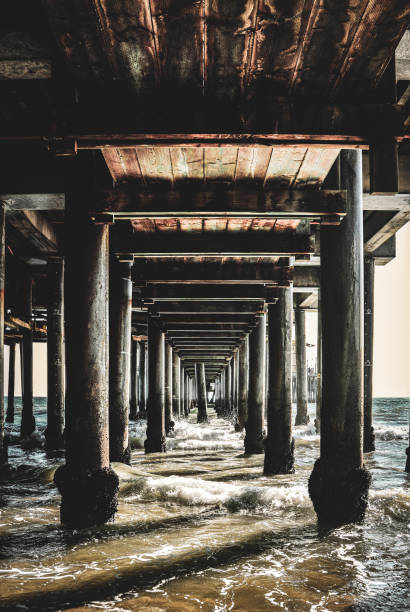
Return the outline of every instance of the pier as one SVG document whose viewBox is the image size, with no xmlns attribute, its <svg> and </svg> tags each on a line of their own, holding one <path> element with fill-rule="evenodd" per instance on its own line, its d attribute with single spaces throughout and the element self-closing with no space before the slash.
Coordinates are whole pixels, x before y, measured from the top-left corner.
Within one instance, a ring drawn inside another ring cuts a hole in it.
<svg viewBox="0 0 410 612">
<path fill-rule="evenodd" d="M 308 403 L 318 405 L 312 426 L 320 436 L 320 450 L 309 478 L 309 495 L 321 527 L 361 522 L 366 514 L 371 479 L 365 459 L 375 448 L 372 407 L 375 266 L 385 266 L 396 257 L 396 234 L 410 219 L 410 7 L 398 0 L 334 3 L 185 2 L 62 2 L 17 0 L 0 7 L 5 32 L 0 50 L 0 146 L 2 165 L 0 184 L 0 458 L 2 474 L 10 465 L 5 424 L 15 422 L 14 389 L 16 351 L 21 350 L 22 409 L 20 441 L 31 441 L 37 429 L 33 405 L 33 343 L 47 343 L 47 419 L 45 451 L 65 458 L 53 477 L 61 497 L 61 524 L 74 530 L 104 524 L 116 518 L 120 479 L 113 464 L 132 464 L 129 426 L 147 420 L 144 454 L 165 458 L 176 423 L 194 418 L 199 426 L 208 427 L 214 416 L 230 421 L 243 436 L 243 462 L 264 454 L 260 478 L 295 473 L 294 427 L 309 424 Z M 318 328 L 315 365 L 307 363 L 305 316 L 317 312 Z M 9 346 L 9 381 L 4 380 L 4 345 Z M 410 472 L 409 448 L 402 467 Z M 3 400 L 8 382 L 7 412 Z"/>
</svg>

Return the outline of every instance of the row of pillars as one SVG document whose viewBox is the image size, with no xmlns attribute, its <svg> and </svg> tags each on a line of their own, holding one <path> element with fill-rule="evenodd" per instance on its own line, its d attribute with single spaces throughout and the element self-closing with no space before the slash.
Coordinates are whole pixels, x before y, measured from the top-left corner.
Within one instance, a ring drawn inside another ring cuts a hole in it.
<svg viewBox="0 0 410 612">
<path fill-rule="evenodd" d="M 93 223 L 86 211 L 88 197 L 82 188 L 68 193 L 66 199 L 66 264 L 64 297 L 66 374 L 65 433 L 66 463 L 56 471 L 55 481 L 61 493 L 61 520 L 67 526 L 82 527 L 105 522 L 114 516 L 117 506 L 118 478 L 110 464 L 114 452 L 122 461 L 128 458 L 129 381 L 131 288 L 130 272 L 119 265 L 117 278 L 121 291 L 116 288 L 118 316 L 109 333 L 109 225 Z M 320 454 L 309 480 L 309 492 L 320 522 L 334 523 L 354 521 L 363 517 L 366 508 L 370 476 L 363 464 L 364 313 L 361 151 L 342 151 L 342 169 L 347 198 L 347 215 L 341 227 L 321 227 L 321 280 L 322 366 L 320 424 L 321 435 Z M 291 473 L 294 469 L 291 406 L 291 352 L 292 288 L 283 288 L 278 291 L 278 303 L 268 305 L 268 369 L 264 367 L 266 356 L 266 313 L 261 313 L 248 341 L 248 358 L 238 359 L 239 372 L 248 369 L 245 449 L 249 452 L 265 452 L 265 474 Z M 165 451 L 166 419 L 166 401 L 165 334 L 151 316 L 148 325 L 148 387 L 146 452 Z M 4 207 L 0 209 L 0 374 L 4 359 Z M 206 384 L 204 363 L 196 367 L 195 387 L 198 409 L 206 408 Z M 3 441 L 4 401 L 4 380 L 0 375 L 0 440 Z M 49 358 L 51 367 L 61 366 L 61 344 L 58 343 Z M 238 385 L 238 418 L 244 419 L 245 390 Z M 266 372 L 268 385 L 267 436 L 263 435 Z M 109 364 L 109 343 L 115 343 L 118 362 Z M 52 392 L 61 399 L 62 379 L 56 376 Z M 230 370 L 226 370 L 224 382 L 221 376 L 217 382 L 217 389 L 229 385 Z M 61 327 L 64 316 L 56 313 L 56 335 L 62 336 Z M 181 370 L 176 367 L 173 379 L 177 381 Z"/>
</svg>

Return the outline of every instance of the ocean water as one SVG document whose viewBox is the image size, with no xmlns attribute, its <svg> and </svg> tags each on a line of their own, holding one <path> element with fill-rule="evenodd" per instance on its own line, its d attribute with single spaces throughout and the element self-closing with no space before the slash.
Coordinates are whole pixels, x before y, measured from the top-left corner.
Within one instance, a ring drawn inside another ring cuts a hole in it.
<svg viewBox="0 0 410 612">
<path fill-rule="evenodd" d="M 296 428 L 295 475 L 262 477 L 263 456 L 244 457 L 242 433 L 236 433 L 231 422 L 217 418 L 211 410 L 209 424 L 196 425 L 194 416 L 177 423 L 173 437 L 167 439 L 168 453 L 144 456 L 145 422 L 131 423 L 132 465 L 113 464 L 120 478 L 120 509 L 114 522 L 100 528 L 67 532 L 59 527 L 59 496 L 51 479 L 61 459 L 47 458 L 43 450 L 10 445 L 9 456 L 14 471 L 0 489 L 0 608 L 8 610 L 141 610 L 145 612 L 172 611 L 257 611 L 262 610 L 319 611 L 348 610 L 395 611 L 410 610 L 410 476 L 404 472 L 410 407 L 409 398 L 388 398 L 374 401 L 374 420 L 377 450 L 366 455 L 366 463 L 373 476 L 367 517 L 362 525 L 350 525 L 331 530 L 318 529 L 306 483 L 319 452 L 319 441 L 312 424 Z M 45 399 L 35 398 L 39 443 L 45 426 Z M 7 427 L 10 435 L 18 435 L 19 413 L 15 425 Z M 313 424 L 315 406 L 309 407 Z"/>
</svg>

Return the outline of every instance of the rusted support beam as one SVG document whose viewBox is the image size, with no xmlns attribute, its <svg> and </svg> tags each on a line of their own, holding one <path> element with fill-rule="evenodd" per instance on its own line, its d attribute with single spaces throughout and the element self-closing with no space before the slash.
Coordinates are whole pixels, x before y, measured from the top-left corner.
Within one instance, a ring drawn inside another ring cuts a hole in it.
<svg viewBox="0 0 410 612">
<path fill-rule="evenodd" d="M 186 301 L 182 302 L 176 301 L 167 301 L 155 302 L 149 309 L 152 314 L 157 313 L 163 315 L 170 315 L 174 314 L 183 315 L 192 315 L 204 313 L 208 313 L 211 317 L 220 313 L 229 314 L 253 314 L 264 309 L 264 300 L 245 301 L 244 302 L 236 301 L 198 301 L 192 302 Z"/>
<path fill-rule="evenodd" d="M 153 234 L 148 236 L 135 233 L 122 237 L 113 244 L 112 252 L 119 254 L 123 253 L 132 254 L 137 258 L 180 257 L 189 256 L 199 256 L 218 257 L 222 253 L 227 257 L 262 257 L 291 256 L 299 254 L 309 254 L 314 252 L 314 244 L 310 235 L 291 233 L 287 234 L 274 232 L 268 236 L 252 235 L 245 232 L 236 234 L 224 233 L 221 237 L 218 233 L 193 235 L 182 233 L 178 235 L 178 241 L 174 236 Z M 207 279 L 199 277 L 202 282 Z M 155 277 L 147 280 L 153 281 Z"/>
<path fill-rule="evenodd" d="M 110 385 L 109 394 L 109 416 L 110 460 L 130 464 L 131 454 L 128 437 L 128 424 L 130 405 L 130 367 L 131 333 L 132 286 L 131 277 L 131 264 L 112 261 L 110 268 L 110 301 L 109 305 L 110 317 L 110 330 L 109 345 L 110 349 L 109 370 Z"/>
<path fill-rule="evenodd" d="M 410 220 L 410 211 L 401 210 L 399 211 L 381 211 L 373 212 L 371 216 L 366 219 L 364 225 L 364 248 L 366 254 L 372 254 Z"/>
<path fill-rule="evenodd" d="M 161 314 L 156 318 L 164 327 L 171 328 L 176 325 L 192 325 L 215 326 L 224 324 L 233 325 L 248 325 L 253 323 L 254 318 L 254 314 L 248 314 L 234 313 L 230 314 L 220 313 L 192 313 L 188 315 L 177 313 L 166 315 L 168 314 Z"/>
<path fill-rule="evenodd" d="M 273 286 L 282 282 L 289 282 L 292 278 L 293 268 L 286 266 L 276 266 L 269 262 L 245 262 L 240 261 L 216 262 L 199 261 L 195 262 L 183 262 L 176 260 L 154 262 L 150 260 L 141 260 L 137 259 L 134 264 L 132 274 L 133 282 L 137 285 L 169 284 L 173 285 L 181 283 L 204 285 L 206 283 L 218 285 L 222 284 L 249 285 L 257 284 Z M 221 238 L 220 253 L 226 253 Z M 237 295 L 241 296 L 241 289 L 238 285 L 235 289 Z M 165 262 L 172 265 L 164 265 Z"/>
<path fill-rule="evenodd" d="M 375 439 L 374 430 L 372 425 L 373 405 L 373 346 L 374 324 L 374 280 L 375 262 L 373 257 L 369 256 L 365 256 L 364 261 L 364 409 L 363 438 L 363 452 L 367 453 L 375 450 Z"/>
<path fill-rule="evenodd" d="M 292 289 L 281 289 L 278 304 L 268 306 L 269 360 L 267 423 L 267 435 L 265 443 L 264 475 L 294 473 L 294 441 L 292 434 L 291 359 L 292 333 Z"/>
<path fill-rule="evenodd" d="M 307 401 L 307 377 L 306 352 L 305 313 L 303 309 L 297 308 L 295 310 L 295 333 L 296 341 L 295 345 L 296 355 L 296 371 L 297 393 L 297 412 L 295 420 L 295 425 L 306 425 L 309 421 Z"/>
<path fill-rule="evenodd" d="M 67 385 L 66 408 L 66 464 L 58 469 L 55 475 L 55 481 L 62 496 L 61 507 L 61 519 L 63 524 L 71 528 L 81 528 L 103 523 L 112 518 L 117 510 L 118 478 L 110 466 L 108 422 L 109 388 L 108 303 L 109 225 L 94 226 L 87 217 L 87 196 L 83 187 L 89 183 L 89 177 L 83 181 L 81 175 L 81 160 L 76 161 L 69 181 L 73 191 L 67 195 L 66 234 L 70 239 L 66 241 L 64 304 L 66 328 L 66 375 Z"/>
<path fill-rule="evenodd" d="M 147 437 L 145 441 L 145 453 L 166 452 L 165 427 L 165 336 L 157 324 L 154 318 L 150 317 L 148 325 L 148 394 L 147 417 Z"/>
<path fill-rule="evenodd" d="M 203 283 L 190 286 L 186 284 L 178 284 L 174 285 L 170 284 L 148 285 L 140 289 L 139 297 L 148 303 L 152 300 L 155 306 L 163 301 L 177 300 L 182 306 L 184 302 L 210 301 L 215 302 L 228 300 L 231 302 L 239 301 L 239 302 L 263 300 L 269 301 L 276 299 L 275 288 L 263 284 L 259 285 L 249 284 L 251 285 L 242 284 L 238 286 L 234 285 L 223 285 L 207 284 Z"/>
<path fill-rule="evenodd" d="M 43 214 L 35 210 L 16 210 L 7 212 L 7 221 L 30 245 L 33 250 L 46 254 L 57 254 L 59 247 L 58 239 L 53 226 Z"/>
<path fill-rule="evenodd" d="M 65 210 L 65 193 L 17 193 L 15 194 L 4 194 L 1 198 L 5 203 L 9 212 L 21 210 L 25 211 L 32 210 Z"/>
<path fill-rule="evenodd" d="M 321 134 L 315 133 L 313 129 L 307 131 L 305 125 L 303 132 L 299 133 L 296 127 L 293 133 L 274 133 L 270 134 L 262 133 L 231 133 L 227 134 L 204 132 L 199 125 L 195 133 L 176 133 L 156 134 L 152 133 L 96 134 L 66 137 L 67 141 L 76 140 L 76 144 L 79 151 L 84 150 L 116 148 L 128 148 L 137 146 L 190 147 L 196 148 L 200 145 L 208 147 L 237 146 L 290 146 L 294 147 L 312 146 L 359 149 L 368 145 L 373 139 L 374 127 L 375 123 L 390 121 L 394 132 L 400 137 L 401 118 L 400 109 L 396 109 L 396 105 L 365 105 L 347 109 L 349 115 L 344 115 L 344 110 L 342 106 L 333 107 L 339 125 L 349 117 L 355 117 L 357 127 L 362 135 L 355 135 L 352 131 L 352 125 L 345 133 L 343 129 L 337 134 L 333 123 L 328 134 L 322 124 Z M 314 108 L 317 117 L 321 114 L 316 104 Z M 326 118 L 332 114 L 327 106 Z"/>
<path fill-rule="evenodd" d="M 379 142 L 371 144 L 369 152 L 370 164 L 370 193 L 376 195 L 390 195 L 398 193 L 399 189 L 398 154 L 398 145 L 393 139 L 386 142 Z"/>
<path fill-rule="evenodd" d="M 408 194 L 379 195 L 363 194 L 363 211 L 405 211 L 410 212 L 410 195 Z"/>
<path fill-rule="evenodd" d="M 320 286 L 320 266 L 296 266 L 293 270 L 293 286 L 296 288 L 314 288 Z"/>
<path fill-rule="evenodd" d="M 342 177 L 347 190 L 347 215 L 341 227 L 324 227 L 321 232 L 321 271 L 322 343 L 323 367 L 320 458 L 316 462 L 309 480 L 309 493 L 321 524 L 341 524 L 361 520 L 364 516 L 367 504 L 370 475 L 363 466 L 363 434 L 362 430 L 363 414 L 363 279 L 362 166 L 361 153 L 357 151 L 343 151 L 341 155 Z"/>
<path fill-rule="evenodd" d="M 258 316 L 257 326 L 249 336 L 249 378 L 248 401 L 248 413 L 246 425 L 245 446 L 245 453 L 250 454 L 263 453 L 264 420 L 265 388 L 266 320 L 266 314 Z"/>
<path fill-rule="evenodd" d="M 46 450 L 52 451 L 64 448 L 63 434 L 64 430 L 64 410 L 65 406 L 64 389 L 65 360 L 64 351 L 64 260 L 61 256 L 48 259 L 47 268 L 48 292 L 47 319 L 47 427 L 45 432 L 46 444 Z"/>
<path fill-rule="evenodd" d="M 153 186 L 147 191 L 130 187 L 101 192 L 98 197 L 100 208 L 102 202 L 104 210 L 111 213 L 114 219 L 139 219 L 183 217 L 222 218 L 276 218 L 325 217 L 329 215 L 345 215 L 345 206 L 343 193 L 338 191 L 299 189 L 228 189 L 224 187 L 202 187 L 187 185 L 166 190 L 163 186 Z"/>
</svg>

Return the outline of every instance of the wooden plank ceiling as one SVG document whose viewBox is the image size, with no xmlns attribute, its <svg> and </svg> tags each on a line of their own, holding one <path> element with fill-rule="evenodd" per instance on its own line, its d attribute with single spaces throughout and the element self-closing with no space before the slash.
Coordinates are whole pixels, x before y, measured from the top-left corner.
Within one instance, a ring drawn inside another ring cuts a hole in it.
<svg viewBox="0 0 410 612">
<path fill-rule="evenodd" d="M 112 176 L 115 182 L 127 182 L 132 181 L 142 186 L 147 186 L 160 183 L 170 187 L 193 181 L 198 184 L 221 183 L 234 186 L 249 185 L 270 188 L 297 188 L 320 185 L 323 181 L 339 153 L 339 149 L 329 149 L 298 147 L 281 148 L 269 147 L 227 147 L 172 147 L 145 147 L 104 149 L 103 154 Z"/>
<path fill-rule="evenodd" d="M 234 110 L 239 100 L 252 105 L 255 96 L 260 92 L 269 104 L 269 95 L 289 95 L 331 99 L 348 90 L 349 96 L 358 99 L 377 83 L 407 26 L 410 11 L 408 3 L 401 0 L 331 0 L 186 0 L 123 0 L 114 2 L 110 0 L 44 0 L 52 30 L 76 77 L 86 81 L 90 79 L 104 81 L 115 79 L 129 82 L 138 94 L 146 94 L 161 87 L 188 97 L 203 96 L 220 101 Z"/>
<path fill-rule="evenodd" d="M 135 232 L 149 233 L 163 232 L 172 232 L 176 234 L 180 232 L 187 232 L 192 234 L 215 233 L 215 232 L 242 233 L 272 232 L 279 233 L 291 233 L 295 231 L 300 222 L 300 219 L 265 219 L 243 218 L 187 218 L 147 219 L 141 218 L 132 220 L 131 223 Z"/>
</svg>

